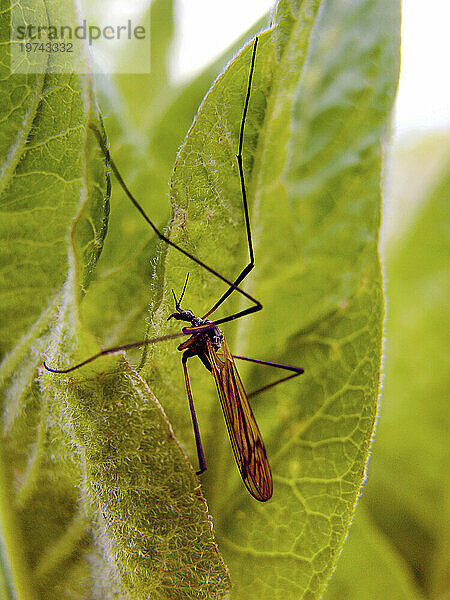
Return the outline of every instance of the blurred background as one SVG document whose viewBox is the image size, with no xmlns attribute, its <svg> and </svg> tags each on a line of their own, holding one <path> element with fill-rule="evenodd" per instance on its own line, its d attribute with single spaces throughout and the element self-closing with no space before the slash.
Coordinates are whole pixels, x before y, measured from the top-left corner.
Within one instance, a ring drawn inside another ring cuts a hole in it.
<svg viewBox="0 0 450 600">
<path fill-rule="evenodd" d="M 449 388 L 446 352 L 449 320 L 446 302 L 448 295 L 448 231 L 446 227 L 450 186 L 450 79 L 445 75 L 450 49 L 448 30 L 450 7 L 448 0 L 403 0 L 401 76 L 390 142 L 386 144 L 383 220 L 381 242 L 387 304 L 383 391 L 378 426 L 368 471 L 368 478 L 353 525 L 335 574 L 325 595 L 326 600 L 431 599 L 442 600 L 449 597 L 450 557 L 450 510 L 447 448 L 448 414 L 446 392 Z M 176 0 L 175 40 L 170 69 L 173 83 L 184 86 L 194 77 L 205 77 L 205 92 L 217 71 L 216 67 L 207 68 L 247 30 L 274 6 L 272 0 L 228 0 L 226 5 L 218 0 Z M 148 0 L 123 1 L 117 0 L 108 4 L 108 18 L 142 11 L 148 7 Z M 172 150 L 165 156 L 153 157 L 153 161 L 166 161 L 168 169 L 179 140 L 174 140 Z M 138 133 L 128 133 L 128 143 L 139 149 Z M 142 99 L 135 98 L 135 112 L 143 117 Z M 132 91 L 133 81 L 128 79 L 118 87 Z M 188 126 L 198 104 L 197 99 L 192 99 L 193 114 L 185 117 Z M 168 184 L 165 176 L 155 189 L 157 194 Z M 111 145 L 116 157 L 122 147 L 114 148 L 114 132 Z M 148 155 L 143 140 L 140 159 Z M 107 130 L 114 131 L 114 123 L 111 119 Z"/>
</svg>

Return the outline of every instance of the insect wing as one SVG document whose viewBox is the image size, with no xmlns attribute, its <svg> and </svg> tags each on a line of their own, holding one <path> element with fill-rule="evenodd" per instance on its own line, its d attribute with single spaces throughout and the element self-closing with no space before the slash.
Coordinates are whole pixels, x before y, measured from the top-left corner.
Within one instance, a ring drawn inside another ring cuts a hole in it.
<svg viewBox="0 0 450 600">
<path fill-rule="evenodd" d="M 231 353 L 225 339 L 222 345 L 223 361 L 208 341 L 208 354 L 226 422 L 236 461 L 244 483 L 253 497 L 260 501 L 266 501 L 271 498 L 273 490 L 272 476 L 263 441 L 261 435 Z"/>
</svg>

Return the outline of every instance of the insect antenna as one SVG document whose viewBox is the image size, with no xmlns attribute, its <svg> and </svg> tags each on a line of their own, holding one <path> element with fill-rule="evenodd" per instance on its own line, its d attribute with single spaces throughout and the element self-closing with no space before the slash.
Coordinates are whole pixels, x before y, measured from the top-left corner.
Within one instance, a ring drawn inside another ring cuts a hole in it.
<svg viewBox="0 0 450 600">
<path fill-rule="evenodd" d="M 186 290 L 188 281 L 189 279 L 189 273 L 187 273 L 186 279 L 184 284 L 182 292 L 178 301 L 177 302 L 176 297 L 174 292 L 172 289 L 172 292 L 174 296 L 176 308 L 179 308 L 180 306 Z"/>
</svg>

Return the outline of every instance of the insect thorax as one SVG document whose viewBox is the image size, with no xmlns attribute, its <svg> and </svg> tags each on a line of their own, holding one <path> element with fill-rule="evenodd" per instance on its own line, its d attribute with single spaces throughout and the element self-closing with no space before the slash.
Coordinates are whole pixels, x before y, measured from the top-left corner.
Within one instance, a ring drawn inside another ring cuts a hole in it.
<svg viewBox="0 0 450 600">
<path fill-rule="evenodd" d="M 199 327 L 212 324 L 212 327 L 195 332 L 194 330 L 190 339 L 193 340 L 189 344 L 189 350 L 192 355 L 203 353 L 208 340 L 215 350 L 219 350 L 224 336 L 220 329 L 215 324 L 214 326 L 212 321 L 195 316 L 191 310 L 183 310 L 177 307 L 177 312 L 170 316 L 178 320 L 189 322 L 192 327 Z M 186 347 L 185 343 L 180 345 L 179 349 L 181 350 Z"/>
<path fill-rule="evenodd" d="M 220 348 L 223 338 L 223 334 L 219 328 L 215 324 L 210 328 L 208 328 L 203 331 L 201 330 L 198 332 L 193 332 L 193 335 L 196 339 L 193 346 L 200 348 L 204 348 L 206 344 L 207 340 L 209 340 L 214 349 L 217 350 Z M 212 324 L 212 321 L 205 319 L 200 318 L 193 315 L 191 322 L 193 327 L 199 327 L 205 325 Z"/>
</svg>

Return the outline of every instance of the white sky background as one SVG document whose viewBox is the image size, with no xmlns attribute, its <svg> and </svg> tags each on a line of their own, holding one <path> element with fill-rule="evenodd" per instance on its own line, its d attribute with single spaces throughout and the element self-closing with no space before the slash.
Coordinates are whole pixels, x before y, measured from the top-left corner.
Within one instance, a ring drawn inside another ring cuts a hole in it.
<svg viewBox="0 0 450 600">
<path fill-rule="evenodd" d="M 403 0 L 402 49 L 402 62 L 400 83 L 395 116 L 396 135 L 419 130 L 450 128 L 450 81 L 448 64 L 450 60 L 450 0 Z M 178 43 L 174 57 L 174 72 L 177 79 L 185 78 L 204 66 L 217 56 L 260 17 L 273 7 L 274 0 L 229 0 L 225 3 L 221 0 L 178 0 Z"/>
</svg>

